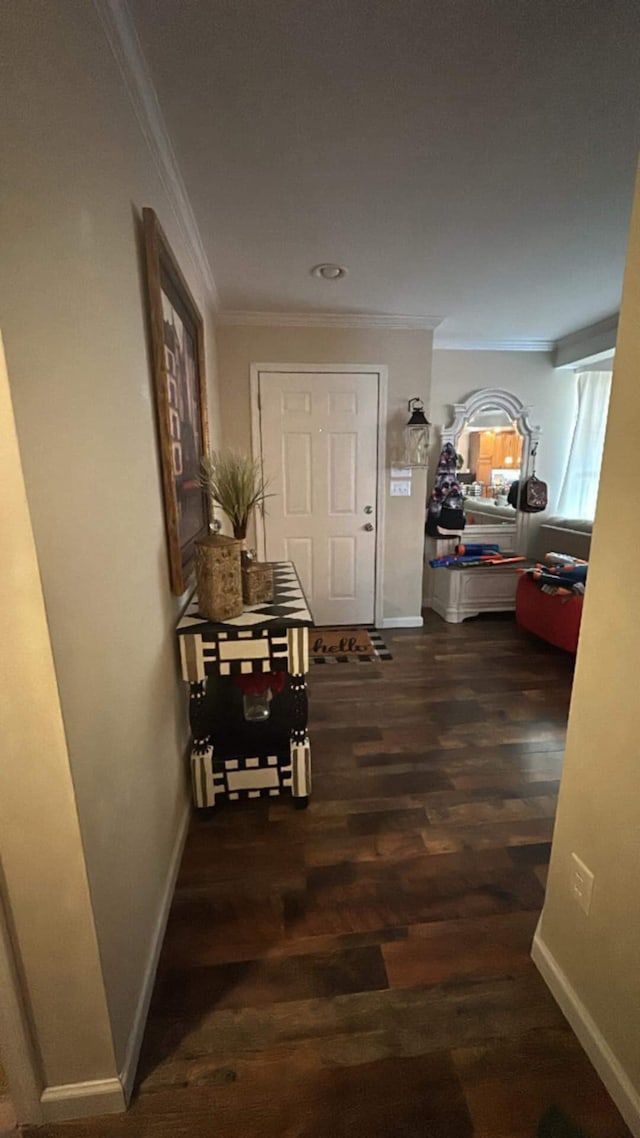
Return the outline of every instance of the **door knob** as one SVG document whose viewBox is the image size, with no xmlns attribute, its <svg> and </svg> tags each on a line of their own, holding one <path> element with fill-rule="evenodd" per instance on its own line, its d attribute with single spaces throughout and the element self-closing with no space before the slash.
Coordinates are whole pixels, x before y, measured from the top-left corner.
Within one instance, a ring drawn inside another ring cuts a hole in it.
<svg viewBox="0 0 640 1138">
<path fill-rule="evenodd" d="M 364 513 L 368 515 L 372 514 L 374 508 L 370 505 L 368 505 L 364 507 Z"/>
<path fill-rule="evenodd" d="M 374 528 L 373 524 L 369 522 L 364 525 L 364 530 L 368 532 L 373 532 Z"/>
</svg>

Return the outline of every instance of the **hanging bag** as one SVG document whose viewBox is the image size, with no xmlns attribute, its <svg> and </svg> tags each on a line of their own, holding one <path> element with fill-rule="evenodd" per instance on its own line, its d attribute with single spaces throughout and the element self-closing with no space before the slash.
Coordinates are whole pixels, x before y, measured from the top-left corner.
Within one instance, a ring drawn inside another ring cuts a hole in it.
<svg viewBox="0 0 640 1138">
<path fill-rule="evenodd" d="M 460 536 L 464 529 L 466 522 L 462 489 L 457 477 L 457 455 L 452 443 L 446 443 L 442 450 L 439 459 L 434 487 L 427 508 L 426 532 L 428 536 L 441 537 Z"/>
<path fill-rule="evenodd" d="M 518 506 L 519 492 L 519 487 L 520 485 L 519 480 L 515 480 L 509 488 L 507 500 L 508 505 L 517 510 Z"/>
<path fill-rule="evenodd" d="M 523 483 L 520 492 L 520 502 L 519 507 L 522 512 L 529 513 L 537 513 L 546 510 L 548 503 L 548 484 L 536 477 L 536 461 L 538 442 L 533 447 L 531 454 L 533 468 L 531 476 Z"/>
</svg>

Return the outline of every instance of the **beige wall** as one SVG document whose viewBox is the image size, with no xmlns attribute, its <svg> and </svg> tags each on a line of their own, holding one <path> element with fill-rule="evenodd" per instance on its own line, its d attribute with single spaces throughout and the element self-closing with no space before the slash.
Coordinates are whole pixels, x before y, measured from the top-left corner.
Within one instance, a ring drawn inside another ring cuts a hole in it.
<svg viewBox="0 0 640 1138">
<path fill-rule="evenodd" d="M 629 470 L 622 457 L 636 452 L 640 429 L 640 191 L 636 191 L 607 431 L 583 619 L 548 887 L 540 931 L 541 940 L 608 1044 L 634 1089 L 638 1112 L 635 1123 L 640 1128 L 640 767 L 638 753 L 640 734 L 640 708 L 635 687 L 640 669 L 640 577 L 635 570 L 640 554 L 640 535 L 636 526 L 628 524 L 634 512 L 629 493 Z M 570 854 L 575 851 L 596 876 L 590 916 L 586 917 L 570 894 Z"/>
<path fill-rule="evenodd" d="M 0 149 L 11 177 L 2 199 L 1 313 L 21 452 L 38 554 L 118 1067 L 123 1062 L 167 878 L 169 861 L 187 805 L 184 753 L 187 738 L 186 693 L 178 678 L 173 627 L 179 604 L 169 586 L 139 248 L 139 211 L 143 205 L 154 206 L 205 316 L 209 353 L 210 413 L 214 431 L 218 426 L 213 331 L 206 295 L 197 277 L 93 5 L 85 0 L 37 1 L 2 6 L 4 76 Z M 45 875 L 30 899 L 41 906 L 49 934 L 38 946 L 47 957 L 64 933 L 59 911 L 74 908 L 84 884 L 71 858 L 69 881 L 52 889 Z M 57 773 L 45 750 L 13 757 L 51 785 L 52 798 L 73 793 L 70 781 L 56 787 Z M 54 1077 L 71 1082 L 81 1065 L 86 1079 L 103 1067 L 104 1051 L 87 1042 L 83 1055 Z M 43 866 L 48 858 L 36 827 L 26 831 Z M 70 1031 L 71 1011 L 50 1030 Z M 101 1015 L 87 998 L 84 1019 Z M 24 816 L 17 800 L 16 824 Z M 60 730 L 54 746 L 64 746 Z"/>
<path fill-rule="evenodd" d="M 26 977 L 26 1006 L 36 1028 L 44 1082 L 52 1084 L 116 1075 L 115 1061 L 74 794 L 43 599 L 3 355 L 0 340 L 0 477 L 3 523 L 0 532 L 0 728 L 3 746 L 0 767 L 0 846 L 5 907 L 19 945 L 18 965 Z M 12 1071 L 13 1051 L 6 1066 Z"/>
<path fill-rule="evenodd" d="M 251 417 L 249 388 L 250 364 L 255 363 L 342 364 L 369 364 L 386 365 L 389 375 L 388 406 L 388 462 L 392 461 L 402 427 L 407 420 L 407 402 L 414 395 L 420 396 L 428 404 L 431 376 L 432 333 L 427 331 L 407 330 L 233 326 L 222 326 L 217 331 L 219 372 L 222 397 L 222 425 L 225 444 L 247 450 L 251 448 Z M 424 472 L 414 471 L 412 495 L 409 499 L 389 498 L 388 469 L 386 475 L 386 523 L 384 573 L 384 617 L 389 620 L 420 616 L 421 610 L 422 555 L 426 488 Z"/>
</svg>

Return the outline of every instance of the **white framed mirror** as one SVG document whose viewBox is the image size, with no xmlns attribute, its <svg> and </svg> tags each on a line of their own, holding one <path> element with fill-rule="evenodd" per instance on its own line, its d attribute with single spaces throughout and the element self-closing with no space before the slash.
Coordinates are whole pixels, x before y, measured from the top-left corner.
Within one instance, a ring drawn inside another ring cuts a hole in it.
<svg viewBox="0 0 640 1138">
<path fill-rule="evenodd" d="M 530 408 L 507 390 L 487 388 L 477 391 L 465 403 L 453 405 L 454 417 L 451 426 L 442 431 L 442 445 L 451 442 L 459 456 L 458 478 L 463 487 L 467 540 L 497 541 L 502 548 L 510 546 L 520 552 L 526 550 L 529 516 L 508 503 L 509 490 L 516 480 L 522 485 L 533 471 L 532 454 L 540 439 L 540 428 L 531 424 Z"/>
</svg>

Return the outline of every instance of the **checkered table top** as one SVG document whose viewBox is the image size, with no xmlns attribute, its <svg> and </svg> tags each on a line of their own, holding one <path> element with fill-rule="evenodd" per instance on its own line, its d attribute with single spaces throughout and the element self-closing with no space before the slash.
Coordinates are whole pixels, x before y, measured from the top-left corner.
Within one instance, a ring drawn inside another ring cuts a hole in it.
<svg viewBox="0 0 640 1138">
<path fill-rule="evenodd" d="M 273 564 L 274 578 L 274 598 L 272 603 L 245 607 L 241 615 L 219 623 L 207 620 L 199 614 L 197 596 L 193 593 L 177 626 L 177 635 L 187 635 L 197 632 L 207 640 L 209 634 L 241 630 L 246 631 L 262 631 L 266 629 L 284 629 L 294 627 L 312 626 L 314 622 L 293 562 L 277 562 Z"/>
</svg>

